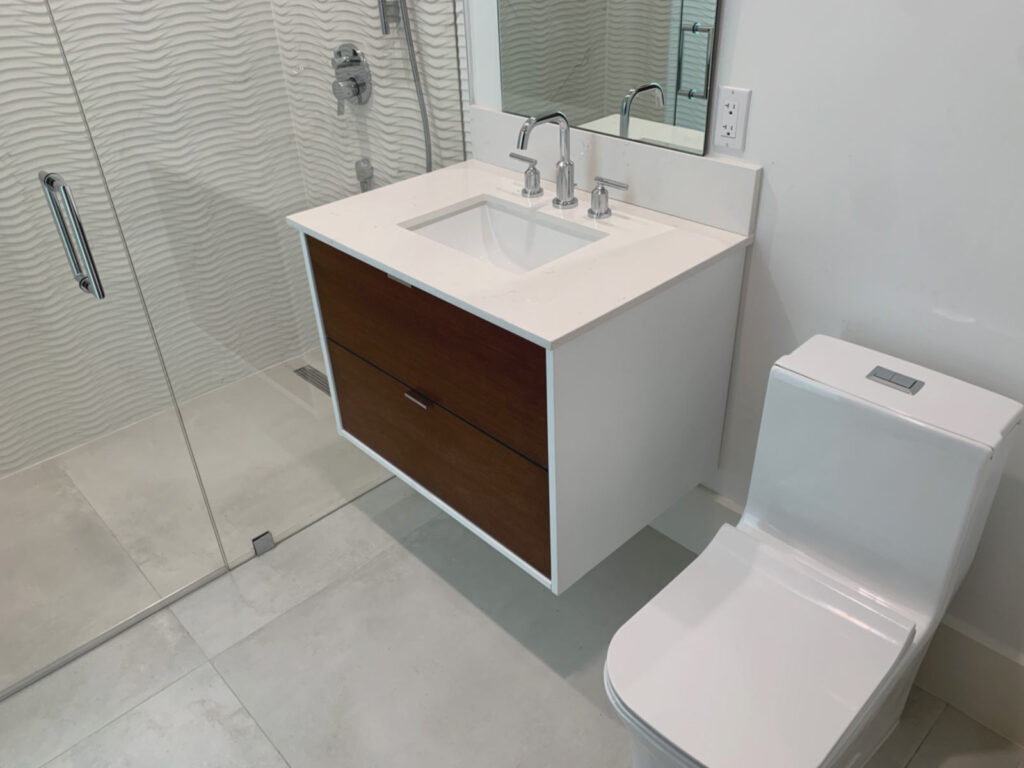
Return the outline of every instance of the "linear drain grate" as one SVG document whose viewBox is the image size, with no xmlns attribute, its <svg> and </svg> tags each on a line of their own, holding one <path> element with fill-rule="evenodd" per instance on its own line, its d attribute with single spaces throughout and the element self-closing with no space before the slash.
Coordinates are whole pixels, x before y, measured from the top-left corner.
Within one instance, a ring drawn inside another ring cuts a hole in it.
<svg viewBox="0 0 1024 768">
<path fill-rule="evenodd" d="M 329 395 L 329 385 L 327 377 L 322 371 L 313 366 L 306 365 L 294 370 L 294 373 L 325 393 Z"/>
</svg>

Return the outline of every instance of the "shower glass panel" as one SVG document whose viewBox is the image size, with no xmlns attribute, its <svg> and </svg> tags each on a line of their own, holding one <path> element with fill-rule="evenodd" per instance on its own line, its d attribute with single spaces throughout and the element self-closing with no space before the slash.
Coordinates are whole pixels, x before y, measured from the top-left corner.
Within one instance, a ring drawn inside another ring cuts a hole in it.
<svg viewBox="0 0 1024 768">
<path fill-rule="evenodd" d="M 0 698 L 170 596 L 225 567 L 134 275 L 45 4 L 34 0 L 7 0 L 0 9 L 0 155 L 4 177 L 0 189 L 0 428 Z M 86 242 L 93 254 L 105 297 L 81 290 L 71 271 L 73 258 L 83 268 Z M 66 230 L 67 252 L 40 182 L 40 171 L 60 176 L 74 196 L 63 198 L 59 181 L 50 186 Z M 69 199 L 78 213 L 77 222 L 68 206 Z"/>
<path fill-rule="evenodd" d="M 329 396 L 314 384 L 324 370 L 298 235 L 285 224 L 285 215 L 341 197 L 424 170 L 423 135 L 403 34 L 381 35 L 378 0 L 325 3 L 313 0 L 179 0 L 169 3 L 153 0 L 50 0 L 56 24 L 137 273 L 213 514 L 231 567 L 254 555 L 252 539 L 268 531 L 279 541 L 385 480 L 388 473 L 336 434 Z M 420 64 L 428 86 L 436 166 L 464 159 L 452 0 L 423 0 L 409 5 L 418 50 L 430 53 Z M 332 91 L 332 54 L 342 43 L 352 43 L 367 55 L 373 72 L 373 98 L 339 113 Z"/>
</svg>

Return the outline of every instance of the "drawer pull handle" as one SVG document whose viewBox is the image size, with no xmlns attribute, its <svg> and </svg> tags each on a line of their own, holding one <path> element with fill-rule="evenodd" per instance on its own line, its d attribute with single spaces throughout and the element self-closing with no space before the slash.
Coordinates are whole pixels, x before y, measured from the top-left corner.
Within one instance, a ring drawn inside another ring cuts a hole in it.
<svg viewBox="0 0 1024 768">
<path fill-rule="evenodd" d="M 404 396 L 418 406 L 426 410 L 430 407 L 431 403 L 432 402 L 414 390 L 410 390 L 404 393 Z"/>
</svg>

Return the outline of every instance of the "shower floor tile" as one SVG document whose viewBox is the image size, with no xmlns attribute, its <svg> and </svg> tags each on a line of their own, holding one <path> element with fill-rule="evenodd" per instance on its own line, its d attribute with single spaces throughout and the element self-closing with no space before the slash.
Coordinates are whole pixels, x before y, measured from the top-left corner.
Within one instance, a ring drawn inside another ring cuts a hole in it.
<svg viewBox="0 0 1024 768">
<path fill-rule="evenodd" d="M 223 564 L 176 414 L 168 410 L 61 455 L 56 460 L 125 548 L 160 595 L 165 597 L 220 568 Z"/>
<path fill-rule="evenodd" d="M 72 651 L 153 603 L 159 595 L 80 491 L 58 464 L 50 461 L 0 479 L 0 532 L 0 596 L 0 691 Z"/>
</svg>

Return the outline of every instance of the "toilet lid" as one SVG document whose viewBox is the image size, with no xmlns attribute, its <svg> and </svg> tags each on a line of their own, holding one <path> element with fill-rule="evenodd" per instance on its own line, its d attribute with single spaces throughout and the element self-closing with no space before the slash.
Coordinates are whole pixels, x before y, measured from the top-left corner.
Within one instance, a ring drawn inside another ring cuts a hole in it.
<svg viewBox="0 0 1024 768">
<path fill-rule="evenodd" d="M 644 725 L 707 768 L 815 768 L 821 764 L 913 639 L 915 625 L 905 618 L 796 559 L 781 546 L 725 525 L 705 551 L 617 632 L 609 648 L 605 674 L 616 696 Z"/>
</svg>

